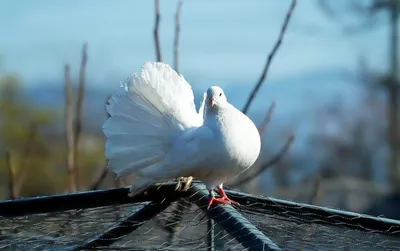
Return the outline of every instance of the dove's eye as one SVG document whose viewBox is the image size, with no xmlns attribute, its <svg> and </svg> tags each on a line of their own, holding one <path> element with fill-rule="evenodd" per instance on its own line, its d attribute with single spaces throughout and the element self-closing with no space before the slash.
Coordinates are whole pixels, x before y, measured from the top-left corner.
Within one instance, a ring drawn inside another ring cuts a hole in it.
<svg viewBox="0 0 400 251">
<path fill-rule="evenodd" d="M 219 96 L 222 96 L 222 93 L 220 93 Z"/>
</svg>

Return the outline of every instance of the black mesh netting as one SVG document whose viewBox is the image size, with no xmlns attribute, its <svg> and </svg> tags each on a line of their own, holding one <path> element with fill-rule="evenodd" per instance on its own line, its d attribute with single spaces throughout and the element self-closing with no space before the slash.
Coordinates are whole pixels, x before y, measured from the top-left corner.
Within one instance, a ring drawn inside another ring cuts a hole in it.
<svg viewBox="0 0 400 251">
<path fill-rule="evenodd" d="M 92 209 L 74 210 L 63 212 L 31 215 L 22 217 L 0 218 L 0 250 L 58 250 L 74 250 L 68 248 L 81 245 L 110 229 L 116 226 L 122 228 L 139 223 L 125 220 L 148 203 L 133 204 L 118 206 L 110 206 Z M 99 246 L 89 249 L 110 250 L 207 250 L 209 226 L 210 221 L 200 208 L 184 199 L 181 199 L 173 204 L 163 212 L 146 222 L 133 232 L 120 237 L 115 237 L 115 242 L 108 246 Z M 233 238 L 221 233 L 218 238 L 223 238 L 226 244 L 226 248 L 232 250 L 242 250 L 241 245 Z M 175 212 L 179 208 L 183 210 L 179 214 Z"/>
<path fill-rule="evenodd" d="M 239 212 L 275 243 L 284 250 L 399 250 L 400 244 L 400 237 L 391 236 L 366 230 L 364 231 L 347 228 L 346 224 L 338 222 L 337 226 L 329 225 L 325 225 L 320 221 L 314 223 L 311 215 L 298 215 L 298 217 L 289 216 L 284 213 L 278 213 L 266 210 L 253 212 L 251 208 L 242 207 Z"/>
<path fill-rule="evenodd" d="M 63 212 L 35 214 L 15 217 L 0 217 L 0 250 L 77 250 L 82 247 L 86 250 L 209 250 L 212 237 L 217 250 L 246 250 L 234 237 L 213 221 L 190 199 L 183 198 L 173 203 L 165 210 L 147 221 L 127 220 L 150 202 L 65 211 Z M 302 212 L 297 209 L 292 211 L 290 206 L 277 205 L 265 207 L 262 202 L 247 197 L 246 202 L 236 208 L 239 213 L 283 250 L 398 250 L 400 246 L 400 227 L 396 225 L 384 231 L 365 227 L 358 224 L 356 218 L 352 219 L 341 217 L 328 217 L 324 220 L 318 213 Z M 104 233 L 110 232 L 110 229 L 118 229 L 129 228 L 140 225 L 137 229 L 119 236 L 105 237 Z M 107 244 L 88 247 L 84 244 L 107 237 Z"/>
</svg>

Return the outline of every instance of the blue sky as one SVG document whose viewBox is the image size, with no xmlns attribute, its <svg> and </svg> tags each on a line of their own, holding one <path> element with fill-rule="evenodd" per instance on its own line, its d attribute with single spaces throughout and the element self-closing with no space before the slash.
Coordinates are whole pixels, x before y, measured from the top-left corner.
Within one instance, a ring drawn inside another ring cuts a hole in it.
<svg viewBox="0 0 400 251">
<path fill-rule="evenodd" d="M 27 84 L 32 84 L 38 79 L 58 79 L 62 77 L 63 62 L 70 62 L 74 71 L 78 71 L 82 42 L 87 40 L 89 44 L 89 54 L 88 77 L 102 84 L 124 78 L 129 74 L 140 69 L 141 64 L 145 61 L 155 59 L 154 44 L 152 34 L 154 22 L 154 0 L 121 0 L 117 1 L 95 0 L 23 0 L 17 1 L 5 0 L 0 2 L 0 53 L 2 60 L 1 71 L 18 72 Z M 267 55 L 276 39 L 286 12 L 290 4 L 290 0 L 202 0 L 183 0 L 182 19 L 180 70 L 189 79 L 197 79 L 198 84 L 206 86 L 217 83 L 221 85 L 234 82 L 253 84 L 259 76 Z M 319 10 L 314 1 L 303 1 L 299 0 L 284 42 L 274 61 L 270 70 L 269 81 L 274 81 L 309 73 L 339 68 L 343 69 L 355 69 L 358 56 L 363 54 L 374 68 L 385 69 L 386 65 L 387 26 L 382 26 L 370 32 L 351 37 L 342 35 L 338 23 L 329 19 Z M 172 64 L 174 17 L 177 0 L 161 0 L 161 19 L 160 36 L 164 61 Z"/>
<path fill-rule="evenodd" d="M 156 59 L 153 38 L 154 14 L 154 0 L 34 0 L 1 0 L 0 5 L 0 54 L 2 61 L 0 72 L 18 72 L 26 85 L 31 86 L 43 83 L 58 83 L 62 91 L 63 66 L 65 62 L 71 63 L 73 76 L 75 80 L 79 69 L 81 48 L 84 41 L 89 42 L 89 59 L 87 73 L 90 84 L 96 87 L 119 86 L 119 81 L 139 70 L 144 61 Z M 251 112 L 258 115 L 259 121 L 272 100 L 278 101 L 268 133 L 277 136 L 276 131 L 296 132 L 297 138 L 291 150 L 303 149 L 315 125 L 315 114 L 333 101 L 345 107 L 351 117 L 355 115 L 360 106 L 350 109 L 349 102 L 357 103 L 358 87 L 348 84 L 355 79 L 341 79 L 337 74 L 342 70 L 357 71 L 358 56 L 366 58 L 371 68 L 383 71 L 387 68 L 388 28 L 384 24 L 370 31 L 351 36 L 342 35 L 340 24 L 326 17 L 316 5 L 316 1 L 299 0 L 282 45 L 273 62 L 266 82 L 253 104 Z M 180 71 L 190 83 L 200 90 L 212 85 L 220 85 L 224 88 L 231 103 L 238 107 L 243 107 L 248 94 L 260 75 L 266 59 L 276 40 L 291 0 L 184 0 L 182 12 L 182 30 L 180 40 Z M 177 0 L 161 0 L 161 15 L 160 38 L 164 62 L 172 63 L 173 57 L 174 16 Z M 331 1 L 339 6 L 348 0 Z M 102 107 L 105 100 L 99 100 L 97 106 Z M 272 141 L 271 149 L 276 147 L 276 141 Z"/>
</svg>

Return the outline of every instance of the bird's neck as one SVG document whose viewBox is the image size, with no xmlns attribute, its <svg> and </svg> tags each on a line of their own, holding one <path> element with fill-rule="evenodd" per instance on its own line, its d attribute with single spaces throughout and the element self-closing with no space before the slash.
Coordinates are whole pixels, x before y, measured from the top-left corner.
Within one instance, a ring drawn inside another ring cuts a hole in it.
<svg viewBox="0 0 400 251">
<path fill-rule="evenodd" d="M 209 125 L 215 125 L 220 123 L 223 118 L 223 113 L 226 108 L 225 104 L 224 106 L 212 107 L 207 107 L 205 110 L 204 124 Z"/>
</svg>

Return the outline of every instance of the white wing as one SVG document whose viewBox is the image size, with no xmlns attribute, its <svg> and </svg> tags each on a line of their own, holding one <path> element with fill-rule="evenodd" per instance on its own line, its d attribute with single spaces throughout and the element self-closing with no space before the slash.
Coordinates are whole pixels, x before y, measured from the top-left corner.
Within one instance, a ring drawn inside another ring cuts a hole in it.
<svg viewBox="0 0 400 251">
<path fill-rule="evenodd" d="M 159 107 L 166 107 L 169 109 L 169 113 L 174 119 L 174 120 L 179 122 L 183 128 L 188 128 L 201 126 L 203 122 L 202 116 L 200 116 L 196 111 L 193 92 L 191 87 L 184 77 L 175 71 L 167 64 L 159 62 L 145 62 L 142 69 L 140 78 L 134 75 L 125 83 L 125 90 L 135 93 L 142 93 L 147 97 L 151 98 L 150 102 L 154 104 L 161 102 L 165 103 Z M 146 95 L 149 91 L 153 95 Z M 152 88 L 152 90 L 147 90 L 144 88 Z"/>
<path fill-rule="evenodd" d="M 171 149 L 171 150 L 164 160 L 163 172 L 173 172 L 168 174 L 171 178 L 189 175 L 194 171 L 201 172 L 207 165 L 205 164 L 211 162 L 210 158 L 216 153 L 216 147 L 213 143 L 214 139 L 214 133 L 208 126 L 201 126 L 203 127 L 189 129 L 182 133 L 176 141 Z"/>
<path fill-rule="evenodd" d="M 205 112 L 204 110 L 205 102 L 207 94 L 205 92 L 203 95 L 203 99 L 200 105 L 198 115 L 200 116 L 202 121 L 204 121 L 205 117 Z"/>
<path fill-rule="evenodd" d="M 179 165 L 189 160 L 194 159 L 199 152 L 196 144 L 203 140 L 190 140 L 190 137 L 198 134 L 197 130 L 203 123 L 204 97 L 199 112 L 196 111 L 193 92 L 191 87 L 182 76 L 176 73 L 168 64 L 147 62 L 143 66 L 140 75 L 132 75 L 124 84 L 126 92 L 122 95 L 112 97 L 107 107 L 110 117 L 103 125 L 103 130 L 106 137 L 106 156 L 109 161 L 109 167 L 120 177 L 136 176 L 138 181 L 133 185 L 132 190 L 140 189 L 158 180 L 174 178 L 178 177 L 180 172 Z M 165 169 L 165 162 L 170 168 L 175 165 L 176 169 Z M 189 132 L 194 132 L 191 136 Z M 188 159 L 178 159 L 184 157 Z"/>
<path fill-rule="evenodd" d="M 203 126 L 202 127 L 192 128 L 186 130 L 177 138 L 168 154 L 163 161 L 161 165 L 154 165 L 137 171 L 135 175 L 140 178 L 130 189 L 132 195 L 136 194 L 155 182 L 164 181 L 181 177 L 195 176 L 197 179 L 204 173 L 211 171 L 207 168 L 213 165 L 206 165 L 212 158 L 215 151 L 213 148 L 213 133 L 210 128 Z"/>
</svg>

